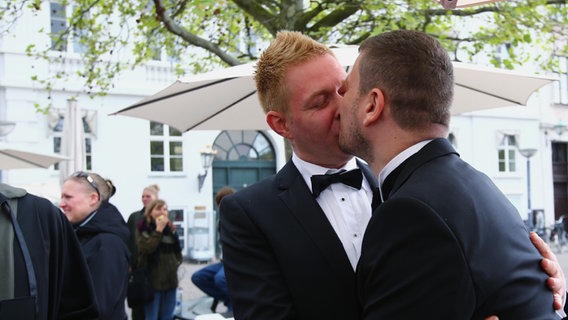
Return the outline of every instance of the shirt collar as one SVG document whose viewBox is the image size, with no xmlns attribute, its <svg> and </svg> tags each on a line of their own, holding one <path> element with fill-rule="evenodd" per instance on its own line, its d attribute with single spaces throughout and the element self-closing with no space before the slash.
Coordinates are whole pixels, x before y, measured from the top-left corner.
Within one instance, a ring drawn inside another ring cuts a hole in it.
<svg viewBox="0 0 568 320">
<path fill-rule="evenodd" d="M 402 163 L 407 159 L 416 153 L 433 139 L 429 140 L 425 140 L 415 144 L 401 152 L 387 163 L 387 165 L 383 168 L 379 174 L 379 186 L 381 186 L 388 175 L 393 171 Z"/>
</svg>

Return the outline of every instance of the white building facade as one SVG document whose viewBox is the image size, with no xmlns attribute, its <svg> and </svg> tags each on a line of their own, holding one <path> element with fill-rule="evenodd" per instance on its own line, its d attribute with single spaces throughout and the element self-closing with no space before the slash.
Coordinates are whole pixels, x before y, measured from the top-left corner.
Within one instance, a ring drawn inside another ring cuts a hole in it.
<svg viewBox="0 0 568 320">
<path fill-rule="evenodd" d="M 283 138 L 271 131 L 223 131 L 217 130 L 178 132 L 167 126 L 140 119 L 108 115 L 163 89 L 176 79 L 169 61 L 152 61 L 143 67 L 122 73 L 107 96 L 91 98 L 79 95 L 76 102 L 83 114 L 87 151 L 87 165 L 85 170 L 92 171 L 112 180 L 117 187 L 117 193 L 111 200 L 127 220 L 129 213 L 141 209 L 141 195 L 143 188 L 151 184 L 160 185 L 160 197 L 166 200 L 180 227 L 185 241 L 184 253 L 196 259 L 208 260 L 214 252 L 215 212 L 214 197 L 216 190 L 225 185 L 239 189 L 277 171 L 287 160 Z M 557 131 L 562 123 L 568 123 L 567 85 L 565 79 L 563 84 L 545 87 L 531 98 L 527 107 L 513 107 L 482 111 L 452 117 L 451 140 L 463 158 L 492 179 L 518 209 L 522 218 L 527 220 L 529 209 L 542 209 L 545 226 L 550 226 L 559 214 L 568 213 L 568 194 L 566 168 L 568 133 Z M 33 59 L 26 54 L 27 39 L 36 39 L 39 27 L 49 28 L 52 17 L 48 2 L 43 2 L 44 9 L 37 15 L 23 15 L 8 34 L 0 35 L 0 121 L 15 122 L 15 129 L 0 139 L 12 147 L 42 152 L 57 152 L 61 139 L 61 119 L 70 98 L 78 94 L 80 84 L 65 83 L 65 91 L 60 87 L 54 86 L 51 101 L 53 107 L 49 114 L 37 113 L 35 104 L 47 104 L 45 90 L 30 80 L 35 75 L 46 76 L 62 67 L 72 70 L 81 68 L 79 54 L 73 52 L 73 44 L 69 43 L 65 51 L 67 58 L 64 65 L 50 65 L 45 61 Z M 2 182 L 24 187 L 53 197 L 56 203 L 59 191 L 60 177 L 56 165 L 48 169 L 19 169 L 2 171 Z M 219 151 L 200 188 L 198 176 L 204 174 L 200 153 L 208 145 Z M 530 161 L 530 185 L 526 159 L 518 149 L 537 149 Z M 51 39 L 34 40 L 38 46 L 49 46 Z"/>
</svg>

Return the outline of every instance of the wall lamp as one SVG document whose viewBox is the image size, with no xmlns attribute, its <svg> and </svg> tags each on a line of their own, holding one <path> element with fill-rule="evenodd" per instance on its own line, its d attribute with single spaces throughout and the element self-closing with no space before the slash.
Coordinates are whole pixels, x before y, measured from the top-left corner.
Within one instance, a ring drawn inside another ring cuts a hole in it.
<svg viewBox="0 0 568 320">
<path fill-rule="evenodd" d="M 566 124 L 563 123 L 565 122 L 560 121 L 555 125 L 554 124 L 553 128 L 559 137 L 560 136 L 564 133 L 564 132 L 566 129 Z"/>
<path fill-rule="evenodd" d="M 208 169 L 210 168 L 215 157 L 217 153 L 217 150 L 213 149 L 210 145 L 206 145 L 205 149 L 200 152 L 202 166 L 204 170 L 204 174 L 198 174 L 198 189 L 200 193 L 205 180 L 205 177 L 206 179 L 208 173 Z"/>
<path fill-rule="evenodd" d="M 462 8 L 479 5 L 487 4 L 500 1 L 504 1 L 502 0 L 439 0 L 440 4 L 442 5 L 444 9 L 451 9 Z"/>
</svg>

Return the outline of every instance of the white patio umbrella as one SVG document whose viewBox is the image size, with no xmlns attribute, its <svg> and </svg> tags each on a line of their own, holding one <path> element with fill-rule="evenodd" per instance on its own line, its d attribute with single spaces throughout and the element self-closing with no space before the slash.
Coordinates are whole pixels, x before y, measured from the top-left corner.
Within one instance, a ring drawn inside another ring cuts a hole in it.
<svg viewBox="0 0 568 320">
<path fill-rule="evenodd" d="M 248 63 L 180 79 L 163 90 L 113 114 L 142 118 L 166 124 L 183 131 L 194 129 L 250 130 L 264 130 L 269 128 L 265 121 L 265 116 L 258 102 L 253 76 L 255 63 Z M 484 109 L 525 104 L 532 93 L 546 84 L 550 83 L 554 79 L 493 68 L 484 67 L 454 62 L 455 89 L 452 113 L 457 114 Z M 358 54 L 358 46 L 345 46 L 333 48 L 340 63 L 348 70 L 353 64 Z"/>
<path fill-rule="evenodd" d="M 39 153 L 31 151 L 13 148 L 8 146 L 0 146 L 0 170 L 35 168 L 47 168 L 56 163 L 66 159 L 67 158 L 60 155 L 54 154 Z"/>
<path fill-rule="evenodd" d="M 62 133 L 61 144 L 61 154 L 67 156 L 68 160 L 61 162 L 59 168 L 61 183 L 75 171 L 85 170 L 86 166 L 86 162 L 84 130 L 82 116 L 76 100 L 70 99 L 68 102 L 68 107 L 66 110 Z"/>
</svg>

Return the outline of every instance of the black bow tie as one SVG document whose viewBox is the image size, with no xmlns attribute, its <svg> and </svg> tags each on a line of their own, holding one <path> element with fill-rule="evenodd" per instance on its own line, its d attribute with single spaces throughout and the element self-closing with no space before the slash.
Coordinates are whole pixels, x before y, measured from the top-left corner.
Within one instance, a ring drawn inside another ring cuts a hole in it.
<svg viewBox="0 0 568 320">
<path fill-rule="evenodd" d="M 351 171 L 342 170 L 332 174 L 318 175 L 314 175 L 311 177 L 312 187 L 312 192 L 314 197 L 317 197 L 324 190 L 330 185 L 334 183 L 342 183 L 357 189 L 361 189 L 362 179 L 363 179 L 362 174 L 360 169 L 349 170 Z"/>
</svg>

